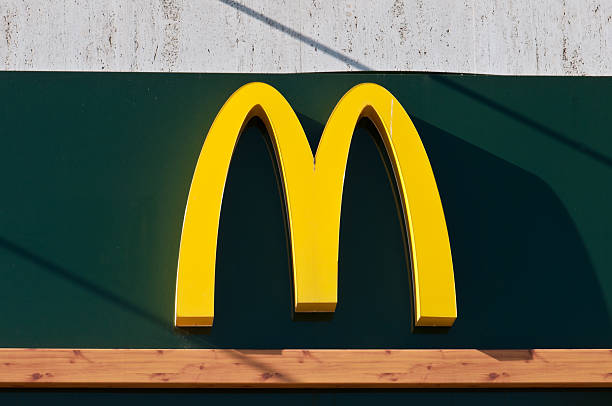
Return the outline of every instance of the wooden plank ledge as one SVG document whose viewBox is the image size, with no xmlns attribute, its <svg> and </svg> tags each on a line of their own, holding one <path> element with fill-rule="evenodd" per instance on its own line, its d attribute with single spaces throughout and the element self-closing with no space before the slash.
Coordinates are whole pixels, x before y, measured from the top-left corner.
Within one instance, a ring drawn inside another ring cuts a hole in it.
<svg viewBox="0 0 612 406">
<path fill-rule="evenodd" d="M 105 387 L 112 388 L 131 387 L 144 388 L 148 387 L 165 388 L 177 387 L 212 388 L 375 388 L 381 387 L 416 388 L 493 388 L 612 387 L 612 349 L 476 350 L 472 349 L 416 350 L 303 350 L 297 349 L 271 350 L 201 349 L 40 349 L 2 348 L 0 352 L 0 387 L 40 388 L 59 387 Z"/>
</svg>

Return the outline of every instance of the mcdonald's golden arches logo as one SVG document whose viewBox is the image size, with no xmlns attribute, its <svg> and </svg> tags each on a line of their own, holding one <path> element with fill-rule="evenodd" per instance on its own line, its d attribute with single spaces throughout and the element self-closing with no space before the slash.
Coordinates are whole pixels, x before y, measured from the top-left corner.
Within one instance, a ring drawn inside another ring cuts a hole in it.
<svg viewBox="0 0 612 406">
<path fill-rule="evenodd" d="M 180 326 L 211 326 L 214 318 L 214 296 L 217 237 L 223 192 L 232 155 L 239 136 L 247 122 L 255 116 L 263 120 L 271 139 L 281 176 L 288 217 L 294 286 L 294 306 L 296 312 L 333 312 L 336 307 L 340 219 L 344 177 L 351 140 L 357 121 L 363 117 L 370 119 L 377 128 L 391 162 L 402 205 L 408 237 L 412 269 L 415 322 L 416 326 L 451 326 L 457 316 L 453 267 L 449 240 L 443 210 L 434 176 L 424 147 L 410 118 L 396 98 L 382 86 L 369 83 L 360 84 L 349 90 L 336 105 L 326 125 L 314 158 L 300 122 L 286 99 L 275 88 L 263 83 L 250 83 L 238 89 L 226 102 L 215 119 L 207 135 L 196 166 L 187 203 L 180 246 L 176 292 L 175 325 Z"/>
</svg>

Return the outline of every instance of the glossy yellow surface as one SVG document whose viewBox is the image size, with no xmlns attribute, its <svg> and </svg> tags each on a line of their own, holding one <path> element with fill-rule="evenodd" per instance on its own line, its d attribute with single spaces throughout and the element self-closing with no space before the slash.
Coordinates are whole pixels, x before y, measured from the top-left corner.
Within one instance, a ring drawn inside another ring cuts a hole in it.
<svg viewBox="0 0 612 406">
<path fill-rule="evenodd" d="M 325 128 L 314 159 L 303 130 L 293 110 L 283 96 L 271 86 L 261 83 L 250 83 L 237 90 L 224 105 L 209 130 L 196 167 L 187 204 L 180 247 L 176 297 L 176 326 L 211 326 L 214 318 L 214 290 L 217 235 L 223 191 L 233 151 L 242 130 L 250 118 L 257 116 L 263 120 L 270 136 L 282 176 L 289 224 L 294 281 L 295 311 L 300 312 L 333 312 L 337 304 L 338 256 L 341 204 L 344 178 L 351 138 L 358 120 L 366 116 L 376 125 L 392 164 L 402 203 L 410 244 L 415 305 L 415 325 L 420 326 L 451 326 L 456 318 L 455 286 L 450 247 L 443 211 L 432 169 L 418 134 L 408 115 L 394 96 L 385 89 L 375 84 L 361 84 L 348 91 L 334 109 Z"/>
</svg>

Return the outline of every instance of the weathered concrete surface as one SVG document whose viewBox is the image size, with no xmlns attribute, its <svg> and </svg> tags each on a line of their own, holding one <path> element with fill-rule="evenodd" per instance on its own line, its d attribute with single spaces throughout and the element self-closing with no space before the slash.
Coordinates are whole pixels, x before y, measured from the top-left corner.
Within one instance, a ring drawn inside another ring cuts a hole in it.
<svg viewBox="0 0 612 406">
<path fill-rule="evenodd" d="M 612 75 L 612 0 L 435 0 L 366 0 L 310 1 L 160 0 L 156 1 L 92 0 L 0 0 L 0 69 L 15 70 L 171 71 L 224 72 L 296 72 L 362 70 L 471 72 L 501 74 Z"/>
</svg>

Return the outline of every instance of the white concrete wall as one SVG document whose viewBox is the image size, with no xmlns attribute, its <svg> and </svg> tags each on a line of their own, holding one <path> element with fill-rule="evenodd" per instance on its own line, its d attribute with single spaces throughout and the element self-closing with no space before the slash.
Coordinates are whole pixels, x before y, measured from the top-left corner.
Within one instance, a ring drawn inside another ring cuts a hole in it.
<svg viewBox="0 0 612 406">
<path fill-rule="evenodd" d="M 290 1 L 218 0 L 71 0 L 0 0 L 0 69 L 13 70 L 171 71 L 202 72 L 299 72 L 361 70 L 471 72 L 499 74 L 612 75 L 612 0 L 337 0 Z"/>
</svg>

